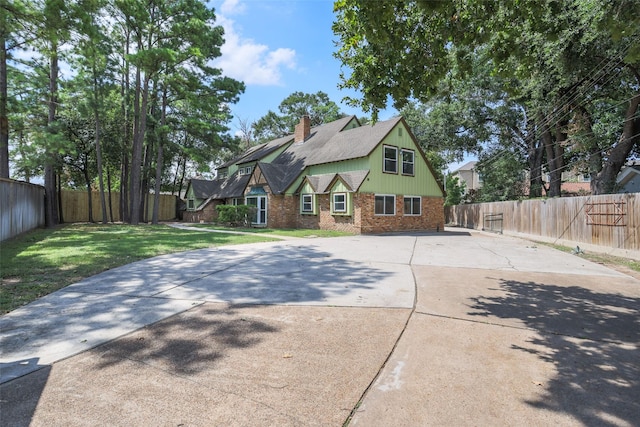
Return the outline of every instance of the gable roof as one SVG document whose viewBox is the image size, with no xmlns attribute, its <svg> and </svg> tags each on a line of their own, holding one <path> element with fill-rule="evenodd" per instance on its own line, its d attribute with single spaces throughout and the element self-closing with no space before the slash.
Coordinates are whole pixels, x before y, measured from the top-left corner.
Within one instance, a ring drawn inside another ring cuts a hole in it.
<svg viewBox="0 0 640 427">
<path fill-rule="evenodd" d="M 628 182 L 637 177 L 640 176 L 640 165 L 630 164 L 623 169 L 622 169 L 617 178 L 617 185 L 624 187 Z"/>
<path fill-rule="evenodd" d="M 193 188 L 194 196 L 198 199 L 206 199 L 195 210 L 199 210 L 208 204 L 211 199 L 222 199 L 240 197 L 244 196 L 244 190 L 250 178 L 250 175 L 241 175 L 237 172 L 225 179 L 209 180 L 191 179 L 189 184 Z"/>
<path fill-rule="evenodd" d="M 205 199 L 215 192 L 218 187 L 219 187 L 219 183 L 216 181 L 192 178 L 188 184 L 193 190 L 194 196 L 198 199 Z"/>
<path fill-rule="evenodd" d="M 349 129 L 343 129 L 353 120 L 357 120 L 356 116 L 348 116 L 338 120 L 312 128 L 310 135 L 304 142 L 292 144 L 270 164 L 274 175 L 278 174 L 278 181 L 275 186 L 270 182 L 270 187 L 274 194 L 280 194 L 288 188 L 308 166 L 323 164 L 359 158 L 368 156 L 380 143 L 386 136 L 402 119 L 399 117 L 372 125 L 365 125 Z"/>
<path fill-rule="evenodd" d="M 220 169 L 228 167 L 234 164 L 239 164 L 251 162 L 261 159 L 280 148 L 284 145 L 293 141 L 293 135 L 287 135 L 287 136 L 276 139 L 250 148 L 239 156 L 236 157 L 224 163 L 217 168 Z"/>
<path fill-rule="evenodd" d="M 315 193 L 328 193 L 330 189 L 337 179 L 341 179 L 351 191 L 357 191 L 360 187 L 369 173 L 369 170 L 361 170 L 355 171 L 334 173 L 315 175 L 310 175 L 305 177 L 305 181 L 303 181 L 298 189 L 299 192 L 305 182 L 309 183 Z"/>
<path fill-rule="evenodd" d="M 461 166 L 455 170 L 451 172 L 452 174 L 455 173 L 462 171 L 467 171 L 474 170 L 476 165 L 479 162 L 475 161 L 469 161 Z"/>
</svg>

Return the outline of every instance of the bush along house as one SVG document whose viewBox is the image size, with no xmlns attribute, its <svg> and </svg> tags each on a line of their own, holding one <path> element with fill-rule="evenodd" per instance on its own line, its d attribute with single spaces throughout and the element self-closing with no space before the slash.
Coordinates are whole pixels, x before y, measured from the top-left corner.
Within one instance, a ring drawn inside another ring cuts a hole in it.
<svg viewBox="0 0 640 427">
<path fill-rule="evenodd" d="M 217 217 L 216 206 L 223 204 L 246 204 L 254 207 L 251 224 L 256 227 L 328 229 L 362 233 L 376 233 L 397 231 L 442 229 L 444 224 L 444 191 L 405 121 L 400 117 L 370 125 L 361 125 L 355 116 L 349 116 L 311 129 L 309 117 L 303 117 L 292 135 L 253 147 L 238 157 L 220 166 L 217 180 L 210 181 L 191 179 L 187 189 L 187 210 L 184 217 L 187 222 L 214 221 Z"/>
</svg>

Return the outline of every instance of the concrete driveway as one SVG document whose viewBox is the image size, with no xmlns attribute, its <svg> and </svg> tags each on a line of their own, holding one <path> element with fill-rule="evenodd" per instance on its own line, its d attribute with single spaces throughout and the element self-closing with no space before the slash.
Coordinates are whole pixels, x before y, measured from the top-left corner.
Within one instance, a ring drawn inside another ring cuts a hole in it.
<svg viewBox="0 0 640 427">
<path fill-rule="evenodd" d="M 637 425 L 640 412 L 640 281 L 568 254 L 522 240 L 467 231 L 449 231 L 444 233 L 308 239 L 202 250 L 159 257 L 111 270 L 83 281 L 0 318 L 1 355 L 0 362 L 0 425 L 136 425 L 339 426 L 344 424 L 370 426 L 475 425 Z"/>
</svg>

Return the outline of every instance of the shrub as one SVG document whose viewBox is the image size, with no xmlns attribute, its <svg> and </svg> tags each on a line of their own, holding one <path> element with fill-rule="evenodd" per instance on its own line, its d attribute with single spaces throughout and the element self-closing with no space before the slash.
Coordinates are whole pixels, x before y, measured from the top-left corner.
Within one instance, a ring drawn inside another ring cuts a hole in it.
<svg viewBox="0 0 640 427">
<path fill-rule="evenodd" d="M 255 213 L 255 208 L 247 205 L 218 205 L 216 208 L 218 212 L 218 221 L 232 226 L 249 225 L 251 215 Z"/>
</svg>

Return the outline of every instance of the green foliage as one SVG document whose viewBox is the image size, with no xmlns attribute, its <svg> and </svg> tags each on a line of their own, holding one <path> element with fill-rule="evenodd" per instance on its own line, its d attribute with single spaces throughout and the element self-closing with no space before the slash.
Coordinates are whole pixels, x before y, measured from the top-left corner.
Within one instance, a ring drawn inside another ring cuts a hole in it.
<svg viewBox="0 0 640 427">
<path fill-rule="evenodd" d="M 311 126 L 316 126 L 336 120 L 345 116 L 340 112 L 339 107 L 335 102 L 331 101 L 326 93 L 320 91 L 314 94 L 309 94 L 301 92 L 294 92 L 282 101 L 278 107 L 280 114 L 270 111 L 264 116 L 253 124 L 254 134 L 255 138 L 259 141 L 266 141 L 288 135 L 294 132 L 295 125 L 299 123 L 301 116 L 310 116 Z"/>
<path fill-rule="evenodd" d="M 487 202 L 513 200 L 517 200 L 527 196 L 527 187 L 526 176 L 524 172 L 525 166 L 522 160 L 517 154 L 507 151 L 502 151 L 492 156 L 488 155 L 482 156 L 476 166 L 477 171 L 482 178 L 482 187 L 475 201 L 480 202 Z"/>
<path fill-rule="evenodd" d="M 448 174 L 446 178 L 446 183 L 445 188 L 446 192 L 446 196 L 444 204 L 446 206 L 451 206 L 458 205 L 462 203 L 466 188 L 466 183 L 460 180 L 458 176 L 452 174 Z"/>
<path fill-rule="evenodd" d="M 229 224 L 233 226 L 247 225 L 251 216 L 255 215 L 255 207 L 244 205 L 219 205 L 215 208 L 218 212 L 218 221 L 222 223 Z"/>
<path fill-rule="evenodd" d="M 376 2 L 364 0 L 339 0 L 335 2 L 336 19 L 332 28 L 338 37 L 336 56 L 348 70 L 341 75 L 341 87 L 359 91 L 361 96 L 350 98 L 351 103 L 372 112 L 374 120 L 391 98 L 395 108 L 411 109 L 409 102 L 417 101 L 423 108 L 425 134 L 438 144 L 437 152 L 457 156 L 462 152 L 479 154 L 489 146 L 501 145 L 513 152 L 527 153 L 527 167 L 538 174 L 541 167 L 553 176 L 578 165 L 572 162 L 577 158 L 587 165 L 595 180 L 613 180 L 627 158 L 637 152 L 640 141 L 640 119 L 634 103 L 640 93 L 640 2 L 625 0 L 598 2 L 590 0 L 497 2 L 477 0 L 427 1 L 408 2 L 403 0 Z M 595 128 L 604 124 L 608 130 Z"/>
</svg>

